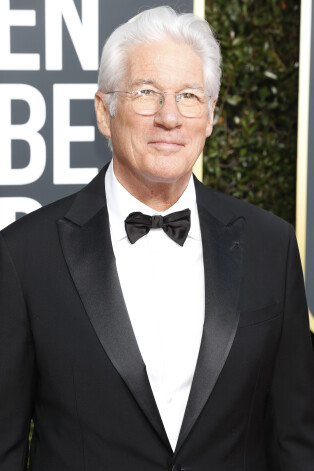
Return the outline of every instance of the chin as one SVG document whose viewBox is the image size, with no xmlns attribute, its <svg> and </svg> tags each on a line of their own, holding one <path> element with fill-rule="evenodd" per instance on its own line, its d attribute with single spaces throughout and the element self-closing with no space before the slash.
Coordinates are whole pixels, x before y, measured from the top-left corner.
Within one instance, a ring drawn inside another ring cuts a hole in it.
<svg viewBox="0 0 314 471">
<path fill-rule="evenodd" d="M 174 183 L 186 175 L 190 175 L 191 171 L 192 170 L 188 170 L 180 168 L 176 168 L 172 167 L 168 168 L 163 167 L 161 168 L 155 168 L 152 170 L 143 173 L 147 180 L 156 183 Z"/>
</svg>

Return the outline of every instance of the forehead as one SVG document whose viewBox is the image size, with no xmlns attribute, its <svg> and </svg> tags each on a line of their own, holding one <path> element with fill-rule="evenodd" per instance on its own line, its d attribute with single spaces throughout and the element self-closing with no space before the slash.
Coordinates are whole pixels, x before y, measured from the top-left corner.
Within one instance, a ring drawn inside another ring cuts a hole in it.
<svg viewBox="0 0 314 471">
<path fill-rule="evenodd" d="M 150 82 L 157 87 L 161 89 L 178 90 L 191 86 L 196 87 L 204 87 L 203 68 L 202 63 L 200 58 L 190 46 L 178 43 L 170 39 L 168 40 L 136 45 L 129 51 L 127 60 L 126 85 L 133 88 L 141 83 Z"/>
</svg>

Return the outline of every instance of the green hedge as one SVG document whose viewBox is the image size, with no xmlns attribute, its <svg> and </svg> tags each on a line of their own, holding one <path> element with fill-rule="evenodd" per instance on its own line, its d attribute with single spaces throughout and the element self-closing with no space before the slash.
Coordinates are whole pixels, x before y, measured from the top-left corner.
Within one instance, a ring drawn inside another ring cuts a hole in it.
<svg viewBox="0 0 314 471">
<path fill-rule="evenodd" d="M 204 183 L 213 188 L 248 201 L 269 210 L 292 223 L 295 221 L 296 134 L 297 128 L 298 72 L 299 38 L 300 2 L 293 0 L 280 1 L 276 0 L 206 0 L 206 18 L 214 29 L 221 46 L 223 61 L 223 76 L 220 96 L 216 109 L 215 125 L 212 135 L 207 141 L 204 151 Z"/>
</svg>

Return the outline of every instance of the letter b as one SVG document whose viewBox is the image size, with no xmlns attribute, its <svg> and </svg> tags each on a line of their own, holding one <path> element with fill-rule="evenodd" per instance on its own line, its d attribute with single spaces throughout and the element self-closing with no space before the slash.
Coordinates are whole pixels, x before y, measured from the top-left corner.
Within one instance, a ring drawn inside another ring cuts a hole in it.
<svg viewBox="0 0 314 471">
<path fill-rule="evenodd" d="M 31 183 L 39 179 L 45 169 L 46 161 L 46 147 L 44 139 L 38 132 L 44 124 L 46 119 L 46 110 L 45 101 L 41 93 L 35 88 L 29 85 L 23 84 L 0 84 L 0 147 L 1 151 L 0 168 L 0 185 L 23 185 Z M 29 163 L 26 167 L 16 169 L 12 168 L 12 151 L 11 140 L 23 140 L 29 143 L 30 151 L 30 156 Z M 14 100 L 22 100 L 28 103 L 30 110 L 30 116 L 28 121 L 22 124 L 12 125 L 11 112 L 11 102 Z"/>
</svg>

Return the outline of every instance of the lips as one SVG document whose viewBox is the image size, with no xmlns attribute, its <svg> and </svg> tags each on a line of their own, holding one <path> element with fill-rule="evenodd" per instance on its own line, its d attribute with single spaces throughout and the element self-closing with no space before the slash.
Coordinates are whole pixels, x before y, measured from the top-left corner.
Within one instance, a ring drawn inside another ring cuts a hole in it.
<svg viewBox="0 0 314 471">
<path fill-rule="evenodd" d="M 164 146 L 182 146 L 186 145 L 182 142 L 171 140 L 153 140 L 155 141 L 150 141 L 149 144 Z"/>
</svg>

